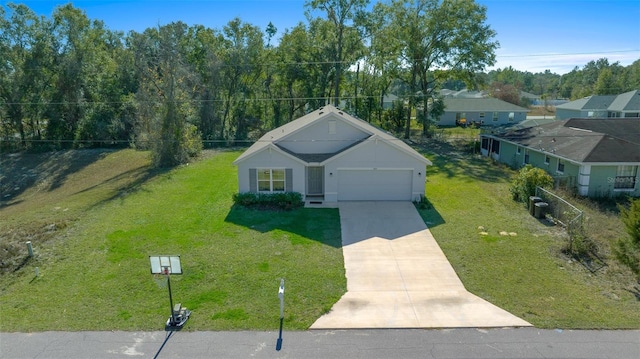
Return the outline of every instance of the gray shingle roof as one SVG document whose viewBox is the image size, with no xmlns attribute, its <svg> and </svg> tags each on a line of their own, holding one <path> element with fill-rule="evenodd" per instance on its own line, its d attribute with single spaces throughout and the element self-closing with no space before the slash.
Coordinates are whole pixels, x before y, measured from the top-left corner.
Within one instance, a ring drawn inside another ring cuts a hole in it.
<svg viewBox="0 0 640 359">
<path fill-rule="evenodd" d="M 325 105 L 324 107 L 309 113 L 295 120 L 268 132 L 264 135 L 235 160 L 234 164 L 263 150 L 268 147 L 273 146 L 305 162 L 309 163 L 322 162 L 374 137 L 384 140 L 388 143 L 406 153 L 425 162 L 428 166 L 432 164 L 429 160 L 416 151 L 403 141 L 363 120 L 354 117 L 338 108 L 331 105 Z M 290 151 L 286 151 L 282 146 L 278 146 L 278 142 L 285 139 L 292 134 L 302 130 L 306 127 L 314 122 L 331 114 L 335 115 L 350 123 L 364 132 L 370 134 L 367 138 L 350 145 L 337 152 L 329 154 L 297 154 Z"/>
<path fill-rule="evenodd" d="M 640 111 L 640 91 L 636 90 L 618 95 L 595 95 L 587 97 L 556 106 L 556 108 L 574 110 L 594 110 L 625 111 Z"/>
<path fill-rule="evenodd" d="M 529 112 L 528 109 L 494 98 L 444 98 L 445 111 L 450 112 Z"/>
<path fill-rule="evenodd" d="M 588 119 L 572 119 L 550 123 L 535 127 L 513 130 L 493 136 L 537 150 L 548 152 L 577 162 L 592 163 L 608 162 L 619 163 L 640 163 L 640 118 L 619 118 L 597 119 Z"/>
<path fill-rule="evenodd" d="M 634 90 L 617 96 L 608 109 L 612 111 L 640 111 L 640 91 Z"/>
</svg>

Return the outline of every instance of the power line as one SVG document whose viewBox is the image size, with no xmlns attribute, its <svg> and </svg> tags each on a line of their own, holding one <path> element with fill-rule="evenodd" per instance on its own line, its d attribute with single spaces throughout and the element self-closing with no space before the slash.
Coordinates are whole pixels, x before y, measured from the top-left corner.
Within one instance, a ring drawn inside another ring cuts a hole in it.
<svg viewBox="0 0 640 359">
<path fill-rule="evenodd" d="M 610 51 L 588 52 L 578 52 L 554 53 L 534 54 L 512 55 L 496 55 L 496 57 L 509 58 L 519 58 L 536 57 L 559 56 L 587 55 L 615 54 L 622 53 L 631 53 L 636 52 L 640 53 L 640 49 L 635 49 L 633 50 L 616 50 Z"/>
</svg>

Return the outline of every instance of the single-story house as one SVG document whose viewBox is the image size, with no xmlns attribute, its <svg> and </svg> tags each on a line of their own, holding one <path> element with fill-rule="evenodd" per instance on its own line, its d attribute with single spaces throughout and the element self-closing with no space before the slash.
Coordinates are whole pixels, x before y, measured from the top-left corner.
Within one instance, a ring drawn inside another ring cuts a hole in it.
<svg viewBox="0 0 640 359">
<path fill-rule="evenodd" d="M 640 164 L 640 118 L 611 118 L 609 119 L 572 119 L 554 122 L 534 127 L 506 130 L 502 133 L 481 133 L 481 153 L 514 168 L 519 168 L 527 164 L 544 169 L 556 179 L 577 190 L 578 195 L 592 197 L 611 197 L 621 195 L 640 196 L 640 179 L 638 175 Z"/>
<path fill-rule="evenodd" d="M 441 97 L 446 98 L 485 98 L 489 96 L 488 92 L 484 91 L 477 91 L 471 90 L 471 91 L 467 89 L 457 90 L 441 89 L 439 92 Z"/>
<path fill-rule="evenodd" d="M 263 136 L 233 162 L 238 168 L 239 192 L 300 192 L 306 201 L 321 202 L 388 200 L 406 201 L 419 200 L 425 193 L 426 167 L 432 163 L 404 142 L 386 132 L 331 105 L 327 105 L 319 109 L 269 132 Z"/>
<path fill-rule="evenodd" d="M 520 90 L 520 97 L 523 98 L 527 99 L 531 105 L 538 105 L 542 104 L 541 100 L 541 96 L 537 95 L 524 91 Z"/>
<path fill-rule="evenodd" d="M 587 97 L 556 106 L 556 118 L 562 120 L 572 118 L 636 118 L 640 117 L 640 90 L 634 90 L 618 95 L 595 95 Z"/>
<path fill-rule="evenodd" d="M 383 109 L 387 110 L 392 108 L 394 103 L 400 99 L 399 97 L 393 94 L 385 94 L 383 97 Z"/>
<path fill-rule="evenodd" d="M 443 98 L 445 107 L 444 113 L 440 118 L 436 120 L 436 124 L 440 126 L 454 126 L 458 124 L 467 124 L 474 123 L 482 125 L 512 125 L 525 120 L 529 110 L 496 98 Z"/>
</svg>

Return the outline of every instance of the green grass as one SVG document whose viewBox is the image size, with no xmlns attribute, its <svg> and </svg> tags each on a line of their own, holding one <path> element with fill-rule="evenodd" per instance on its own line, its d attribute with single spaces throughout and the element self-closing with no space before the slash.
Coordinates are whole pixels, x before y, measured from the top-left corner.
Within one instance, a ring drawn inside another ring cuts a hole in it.
<svg viewBox="0 0 640 359">
<path fill-rule="evenodd" d="M 18 270 L 0 277 L 0 315 L 2 319 L 1 331 L 81 330 L 155 330 L 161 328 L 169 315 L 168 289 L 158 287 L 150 273 L 148 256 L 156 254 L 181 254 L 184 275 L 172 277 L 173 298 L 194 312 L 186 328 L 190 330 L 275 330 L 279 324 L 278 286 L 282 277 L 286 279 L 285 318 L 288 329 L 306 329 L 335 303 L 347 289 L 340 245 L 339 215 L 336 209 L 301 209 L 289 212 L 271 212 L 242 209 L 233 205 L 232 194 L 237 191 L 236 168 L 230 164 L 241 152 L 223 152 L 205 160 L 164 173 L 156 173 L 144 183 L 139 183 L 124 195 L 115 195 L 115 189 L 92 197 L 96 205 L 65 203 L 75 215 L 69 226 L 59 231 L 56 237 L 36 246 L 36 257 Z M 40 210 L 48 213 L 61 204 L 47 202 Z M 103 183 L 95 185 L 89 192 L 102 189 Z M 19 222 L 4 210 L 0 214 Z M 34 276 L 35 266 L 39 267 L 39 278 Z"/>
<path fill-rule="evenodd" d="M 150 171 L 146 154 L 131 150 L 45 154 L 14 163 L 3 157 L 0 166 L 16 180 L 0 182 L 14 194 L 0 206 L 0 248 L 14 257 L 4 257 L 0 285 L 0 331 L 84 330 L 159 330 L 169 316 L 168 289 L 158 287 L 149 272 L 149 254 L 180 254 L 185 274 L 172 277 L 173 298 L 194 312 L 185 330 L 276 330 L 279 324 L 279 303 L 277 292 L 281 277 L 286 279 L 285 328 L 304 330 L 331 307 L 346 290 L 338 211 L 334 209 L 303 209 L 287 212 L 254 211 L 232 205 L 232 194 L 237 191 L 236 169 L 230 164 L 241 152 L 217 152 L 209 157 L 170 171 Z M 468 290 L 542 328 L 640 328 L 640 296 L 630 275 L 613 262 L 594 274 L 561 252 L 567 241 L 562 229 L 549 226 L 529 216 L 524 206 L 512 201 L 508 189 L 511 169 L 462 153 L 448 143 L 432 141 L 424 154 L 435 164 L 428 169 L 427 197 L 434 208 L 420 212 Z M 591 208 L 588 212 L 590 233 L 599 233 L 601 243 L 620 234 L 617 216 Z M 28 238 L 34 242 L 36 257 L 27 261 L 24 242 Z M 19 169 L 31 166 L 41 175 L 18 176 Z M 518 234 L 510 237 L 499 234 L 504 231 Z"/>
<path fill-rule="evenodd" d="M 567 243 L 562 228 L 551 227 L 529 215 L 524 205 L 512 201 L 508 189 L 510 177 L 514 172 L 500 165 L 470 155 L 452 156 L 452 148 L 439 148 L 434 144 L 426 155 L 435 163 L 428 171 L 427 196 L 433 205 L 432 209 L 420 211 L 437 241 L 468 290 L 541 328 L 640 328 L 640 302 L 632 290 L 632 277 L 619 271 L 606 268 L 594 274 L 588 271 L 579 263 L 563 255 L 561 250 Z M 500 232 L 514 232 L 515 236 L 501 235 Z"/>
</svg>

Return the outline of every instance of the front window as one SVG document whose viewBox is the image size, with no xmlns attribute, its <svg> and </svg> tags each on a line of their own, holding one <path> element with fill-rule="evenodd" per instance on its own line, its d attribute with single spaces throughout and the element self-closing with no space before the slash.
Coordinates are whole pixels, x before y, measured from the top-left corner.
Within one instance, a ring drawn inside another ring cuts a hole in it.
<svg viewBox="0 0 640 359">
<path fill-rule="evenodd" d="M 493 116 L 492 120 L 494 121 L 498 121 L 498 112 L 493 112 Z"/>
<path fill-rule="evenodd" d="M 549 165 L 550 161 L 550 157 L 547 155 L 545 155 L 545 158 L 544 163 L 547 165 Z"/>
<path fill-rule="evenodd" d="M 558 160 L 557 171 L 558 173 L 562 173 L 564 172 L 564 168 L 565 166 L 563 161 L 562 160 Z"/>
<path fill-rule="evenodd" d="M 524 159 L 524 164 L 529 164 L 529 151 L 527 150 L 525 150 Z"/>
<path fill-rule="evenodd" d="M 513 122 L 515 117 L 515 113 L 514 112 L 510 112 L 508 118 L 509 122 Z"/>
<path fill-rule="evenodd" d="M 285 169 L 259 169 L 257 177 L 258 185 L 258 192 L 285 192 Z"/>
<path fill-rule="evenodd" d="M 637 166 L 618 166 L 616 176 L 614 182 L 614 189 L 634 189 L 636 180 L 637 172 Z"/>
</svg>

